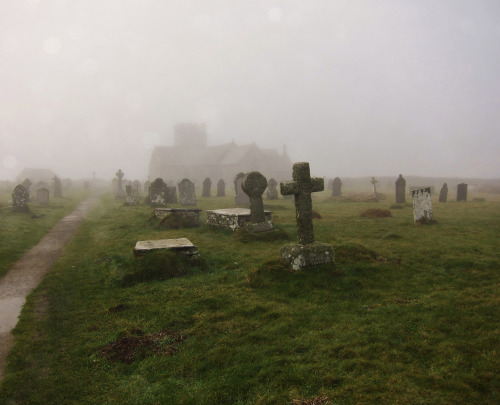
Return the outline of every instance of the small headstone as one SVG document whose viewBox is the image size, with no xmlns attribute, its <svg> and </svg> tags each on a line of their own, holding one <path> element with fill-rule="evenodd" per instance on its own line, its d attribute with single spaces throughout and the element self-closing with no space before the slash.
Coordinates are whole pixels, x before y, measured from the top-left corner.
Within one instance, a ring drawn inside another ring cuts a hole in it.
<svg viewBox="0 0 500 405">
<path fill-rule="evenodd" d="M 150 240 L 140 241 L 136 242 L 134 250 L 134 254 L 137 256 L 146 254 L 152 251 L 166 249 L 174 252 L 179 254 L 183 254 L 187 256 L 194 256 L 198 254 L 198 250 L 196 246 L 191 243 L 187 238 L 180 238 L 176 239 Z"/>
<path fill-rule="evenodd" d="M 133 186 L 134 185 L 127 184 L 125 187 L 126 192 L 125 201 L 126 199 L 125 204 L 129 206 L 133 206 L 138 205 L 139 201 L 139 195 L 138 188 Z"/>
<path fill-rule="evenodd" d="M 376 177 L 372 177 L 370 181 L 371 185 L 372 183 L 373 191 L 373 196 L 374 198 L 378 198 L 378 196 L 376 188 L 376 184 L 378 181 L 374 178 Z"/>
<path fill-rule="evenodd" d="M 312 214 L 312 202 L 311 193 L 324 190 L 324 179 L 320 178 L 310 178 L 309 162 L 300 162 L 293 165 L 293 181 L 285 181 L 280 183 L 280 190 L 282 195 L 295 195 L 296 217 L 299 243 L 291 243 L 283 246 L 280 253 L 283 260 L 294 270 L 299 270 L 304 267 L 313 266 L 321 264 L 330 263 L 333 261 L 333 249 L 331 245 L 314 241 L 313 223 Z"/>
<path fill-rule="evenodd" d="M 406 201 L 405 197 L 406 187 L 406 181 L 400 173 L 399 176 L 395 183 L 396 191 L 396 203 L 405 203 Z"/>
<path fill-rule="evenodd" d="M 269 179 L 268 184 L 267 199 L 270 200 L 274 200 L 278 199 L 278 191 L 276 187 L 277 187 L 278 183 L 274 178 L 270 178 L 272 179 Z"/>
<path fill-rule="evenodd" d="M 120 168 L 115 175 L 116 175 L 117 179 L 117 188 L 115 196 L 117 198 L 123 198 L 124 194 L 123 187 L 122 179 L 124 175 L 124 174 Z"/>
<path fill-rule="evenodd" d="M 63 197 L 62 192 L 62 185 L 61 180 L 56 174 L 53 179 L 54 197 L 61 198 Z"/>
<path fill-rule="evenodd" d="M 203 182 L 203 186 L 202 195 L 204 197 L 211 197 L 211 186 L 212 182 L 211 182 L 210 178 L 207 177 Z"/>
<path fill-rule="evenodd" d="M 267 180 L 259 171 L 252 171 L 245 176 L 241 185 L 243 191 L 249 196 L 250 200 L 251 224 L 248 229 L 254 232 L 263 232 L 272 230 L 274 227 L 272 223 L 265 221 L 264 207 L 262 197 L 263 193 L 267 187 Z"/>
<path fill-rule="evenodd" d="M 180 204 L 183 206 L 196 206 L 197 204 L 195 193 L 194 183 L 185 177 L 182 181 L 178 183 L 179 194 Z"/>
<path fill-rule="evenodd" d="M 467 201 L 467 194 L 468 184 L 464 183 L 461 183 L 457 185 L 457 201 Z"/>
<path fill-rule="evenodd" d="M 220 179 L 217 184 L 217 197 L 224 197 L 225 195 L 225 183 L 223 179 Z"/>
<path fill-rule="evenodd" d="M 167 195 L 167 186 L 161 178 L 156 178 L 151 184 L 149 190 L 149 204 L 154 207 L 159 206 L 166 206 L 167 204 L 166 193 Z"/>
<path fill-rule="evenodd" d="M 46 188 L 42 188 L 44 187 L 37 189 L 37 202 L 38 204 L 47 205 L 49 204 L 49 190 Z"/>
<path fill-rule="evenodd" d="M 242 187 L 241 189 L 241 184 L 245 175 L 245 173 L 239 173 L 235 176 L 234 180 L 235 194 L 235 205 L 248 205 L 250 204 L 250 200 L 247 194 L 243 192 Z"/>
<path fill-rule="evenodd" d="M 335 177 L 335 178 L 332 182 L 332 196 L 337 197 L 341 197 L 342 193 L 341 192 L 342 182 L 340 178 L 339 177 Z"/>
<path fill-rule="evenodd" d="M 425 187 L 427 188 L 416 189 L 412 191 L 412 197 L 414 212 L 414 223 L 428 223 L 432 222 L 433 216 L 431 195 L 431 191 L 430 187 Z"/>
<path fill-rule="evenodd" d="M 448 188 L 447 183 L 444 183 L 440 191 L 439 198 L 439 202 L 447 202 Z"/>
<path fill-rule="evenodd" d="M 12 194 L 12 198 L 13 202 L 12 211 L 15 212 L 29 212 L 28 203 L 29 199 L 29 195 L 28 191 L 23 185 L 19 184 L 15 188 Z"/>
</svg>

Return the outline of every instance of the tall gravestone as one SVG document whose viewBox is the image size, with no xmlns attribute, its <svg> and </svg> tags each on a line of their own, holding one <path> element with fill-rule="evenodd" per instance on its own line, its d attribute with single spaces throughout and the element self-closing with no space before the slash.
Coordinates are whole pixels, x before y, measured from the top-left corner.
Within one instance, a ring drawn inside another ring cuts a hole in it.
<svg viewBox="0 0 500 405">
<path fill-rule="evenodd" d="M 372 183 L 373 191 L 373 196 L 374 198 L 378 198 L 378 196 L 376 188 L 376 184 L 378 181 L 374 178 L 376 177 L 372 177 L 370 181 L 371 185 Z"/>
<path fill-rule="evenodd" d="M 126 195 L 125 196 L 125 204 L 129 206 L 134 206 L 139 204 L 139 200 L 140 196 L 139 197 L 138 187 L 129 184 L 125 186 Z"/>
<path fill-rule="evenodd" d="M 252 171 L 244 176 L 241 186 L 243 191 L 249 196 L 250 202 L 250 210 L 251 222 L 247 225 L 247 229 L 256 232 L 263 232 L 272 230 L 274 228 L 271 222 L 266 221 L 263 202 L 262 195 L 268 185 L 267 180 L 259 171 Z"/>
<path fill-rule="evenodd" d="M 194 183 L 185 177 L 182 181 L 178 183 L 178 185 L 180 204 L 183 206 L 196 206 L 197 204 L 195 193 Z"/>
<path fill-rule="evenodd" d="M 61 180 L 57 175 L 52 179 L 53 181 L 54 197 L 61 198 L 63 197 L 62 192 L 62 185 Z"/>
<path fill-rule="evenodd" d="M 448 188 L 447 183 L 444 183 L 440 191 L 439 198 L 439 202 L 447 202 Z"/>
<path fill-rule="evenodd" d="M 406 181 L 400 173 L 399 176 L 395 183 L 396 193 L 396 203 L 405 203 L 406 201 L 405 197 L 406 189 Z"/>
<path fill-rule="evenodd" d="M 48 205 L 49 203 L 49 190 L 46 188 L 42 187 L 37 190 L 37 196 L 36 194 L 37 199 L 37 203 L 43 205 Z"/>
<path fill-rule="evenodd" d="M 223 179 L 220 179 L 217 184 L 217 197 L 224 197 L 225 195 L 225 183 Z"/>
<path fill-rule="evenodd" d="M 337 197 L 341 197 L 342 193 L 341 192 L 342 183 L 340 178 L 339 177 L 335 177 L 335 178 L 332 182 L 332 196 Z"/>
<path fill-rule="evenodd" d="M 12 194 L 12 202 L 13 200 L 12 211 L 15 212 L 28 212 L 29 210 L 28 204 L 29 200 L 29 192 L 22 184 L 18 184 L 15 188 Z"/>
<path fill-rule="evenodd" d="M 115 196 L 117 198 L 123 198 L 124 194 L 123 185 L 122 179 L 123 179 L 124 174 L 120 168 L 115 175 L 116 175 L 117 179 L 117 188 Z"/>
<path fill-rule="evenodd" d="M 464 183 L 461 183 L 457 185 L 457 201 L 467 201 L 467 194 L 468 184 Z"/>
<path fill-rule="evenodd" d="M 291 243 L 283 246 L 280 252 L 283 261 L 294 270 L 299 270 L 304 267 L 313 266 L 333 262 L 333 249 L 331 245 L 314 241 L 314 237 L 312 213 L 312 202 L 311 193 L 324 190 L 324 179 L 320 178 L 310 178 L 310 172 L 309 163 L 305 162 L 301 162 L 293 164 L 293 180 L 280 182 L 280 190 L 282 195 L 295 195 L 297 229 L 299 239 L 299 243 Z"/>
<path fill-rule="evenodd" d="M 211 182 L 210 178 L 207 177 L 203 182 L 203 186 L 202 195 L 204 197 L 211 197 L 211 186 L 212 182 Z"/>
<path fill-rule="evenodd" d="M 248 195 L 244 193 L 241 187 L 241 184 L 245 175 L 245 173 L 239 173 L 235 176 L 234 180 L 235 194 L 235 205 L 249 205 L 250 201 Z"/>
<path fill-rule="evenodd" d="M 161 178 L 156 178 L 151 184 L 149 188 L 149 202 L 150 206 L 156 207 L 167 206 L 167 186 Z"/>
<path fill-rule="evenodd" d="M 278 199 L 278 192 L 277 187 L 278 183 L 274 178 L 270 178 L 267 184 L 268 188 L 267 195 L 267 197 L 268 200 L 274 200 Z"/>
<path fill-rule="evenodd" d="M 431 197 L 431 190 L 429 186 L 424 188 L 416 189 L 412 190 L 412 197 L 414 212 L 414 223 L 428 223 L 432 222 L 433 218 L 432 202 Z"/>
</svg>

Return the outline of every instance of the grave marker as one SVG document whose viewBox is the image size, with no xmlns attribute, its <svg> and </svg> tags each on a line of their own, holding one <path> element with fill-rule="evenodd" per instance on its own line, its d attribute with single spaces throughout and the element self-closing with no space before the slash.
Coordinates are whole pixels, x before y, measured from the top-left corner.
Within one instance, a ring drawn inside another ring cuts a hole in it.
<svg viewBox="0 0 500 405">
<path fill-rule="evenodd" d="M 207 177 L 203 182 L 203 187 L 202 196 L 205 197 L 211 197 L 211 186 L 212 182 L 211 182 L 210 178 Z"/>
<path fill-rule="evenodd" d="M 430 187 L 425 187 L 427 188 L 416 189 L 412 191 L 412 198 L 414 210 L 414 222 L 417 223 L 424 223 L 424 224 L 432 222 L 433 216 L 431 195 L 431 191 Z"/>
<path fill-rule="evenodd" d="M 396 191 L 396 203 L 405 203 L 406 201 L 405 197 L 406 187 L 406 181 L 400 173 L 399 176 L 395 183 Z"/>
<path fill-rule="evenodd" d="M 244 193 L 241 187 L 241 184 L 245 175 L 246 174 L 241 172 L 236 175 L 234 179 L 235 195 L 235 205 L 249 205 L 250 201 L 248 195 Z"/>
<path fill-rule="evenodd" d="M 122 179 L 124 175 L 124 174 L 120 168 L 115 175 L 116 175 L 117 179 L 117 187 L 116 191 L 115 198 L 123 198 L 124 194 L 123 187 Z"/>
<path fill-rule="evenodd" d="M 440 191 L 439 198 L 439 202 L 447 202 L 448 188 L 447 183 L 444 183 Z"/>
<path fill-rule="evenodd" d="M 12 211 L 15 212 L 29 212 L 28 203 L 29 199 L 29 195 L 28 191 L 23 185 L 19 184 L 15 188 L 12 194 L 12 198 L 13 202 Z"/>
<path fill-rule="evenodd" d="M 335 178 L 332 182 L 332 196 L 337 197 L 341 197 L 341 191 L 342 183 L 340 178 L 339 177 L 335 177 Z"/>
<path fill-rule="evenodd" d="M 183 206 L 196 206 L 197 204 L 195 193 L 194 183 L 185 177 L 182 181 L 178 183 L 178 185 L 180 204 Z"/>
<path fill-rule="evenodd" d="M 246 229 L 256 232 L 263 232 L 272 230 L 274 228 L 273 224 L 265 220 L 264 206 L 263 204 L 262 195 L 267 187 L 267 180 L 259 171 L 252 171 L 244 177 L 241 185 L 242 189 L 250 198 L 250 204 L 251 222 Z"/>
</svg>

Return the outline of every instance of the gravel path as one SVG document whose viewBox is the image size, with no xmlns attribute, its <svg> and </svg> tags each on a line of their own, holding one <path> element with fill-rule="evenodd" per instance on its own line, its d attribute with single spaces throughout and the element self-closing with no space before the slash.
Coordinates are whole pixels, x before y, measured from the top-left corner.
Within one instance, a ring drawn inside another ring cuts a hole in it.
<svg viewBox="0 0 500 405">
<path fill-rule="evenodd" d="M 39 284 L 60 257 L 65 246 L 73 237 L 84 218 L 98 200 L 98 197 L 91 197 L 78 205 L 76 209 L 58 222 L 40 242 L 21 257 L 0 281 L 0 381 L 3 379 L 7 356 L 14 342 L 14 338 L 11 332 L 17 323 L 18 317 L 26 298 Z"/>
</svg>

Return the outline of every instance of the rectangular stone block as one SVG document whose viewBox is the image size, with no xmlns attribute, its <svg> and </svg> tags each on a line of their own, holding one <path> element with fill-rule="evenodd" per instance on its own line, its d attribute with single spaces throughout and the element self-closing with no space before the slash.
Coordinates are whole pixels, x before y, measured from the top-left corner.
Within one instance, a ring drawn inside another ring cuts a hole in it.
<svg viewBox="0 0 500 405">
<path fill-rule="evenodd" d="M 170 239 L 154 240 L 138 241 L 135 246 L 134 253 L 136 256 L 146 254 L 152 251 L 164 249 L 171 250 L 175 252 L 191 256 L 198 254 L 198 250 L 196 246 L 191 243 L 187 238 L 180 238 L 176 239 Z"/>
<path fill-rule="evenodd" d="M 228 209 L 208 210 L 207 213 L 207 224 L 211 226 L 223 228 L 228 229 L 235 231 L 246 223 L 251 221 L 250 209 L 242 208 L 232 208 Z M 272 212 L 265 209 L 264 213 L 266 222 L 272 223 Z"/>
</svg>

